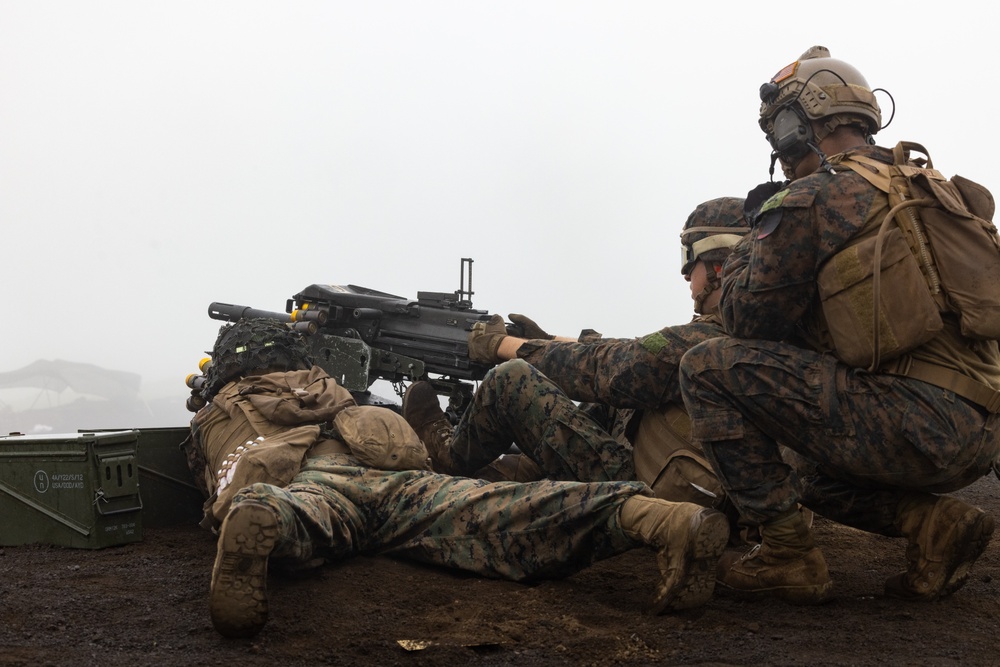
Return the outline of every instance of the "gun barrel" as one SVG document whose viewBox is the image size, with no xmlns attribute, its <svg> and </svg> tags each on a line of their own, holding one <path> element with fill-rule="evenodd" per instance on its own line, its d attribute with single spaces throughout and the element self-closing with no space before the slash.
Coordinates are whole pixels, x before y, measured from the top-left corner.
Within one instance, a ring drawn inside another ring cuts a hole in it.
<svg viewBox="0 0 1000 667">
<path fill-rule="evenodd" d="M 241 319 L 256 318 L 266 318 L 275 319 L 285 322 L 292 322 L 291 316 L 287 313 L 257 309 L 251 307 L 218 302 L 214 302 L 209 305 L 208 312 L 210 318 L 222 321 L 235 322 Z"/>
<path fill-rule="evenodd" d="M 208 312 L 210 318 L 227 322 L 236 322 L 241 319 L 258 318 L 273 319 L 290 324 L 292 329 L 307 334 L 314 334 L 318 329 L 317 321 L 295 321 L 290 313 L 263 310 L 239 305 L 217 302 L 213 302 L 209 305 Z"/>
</svg>

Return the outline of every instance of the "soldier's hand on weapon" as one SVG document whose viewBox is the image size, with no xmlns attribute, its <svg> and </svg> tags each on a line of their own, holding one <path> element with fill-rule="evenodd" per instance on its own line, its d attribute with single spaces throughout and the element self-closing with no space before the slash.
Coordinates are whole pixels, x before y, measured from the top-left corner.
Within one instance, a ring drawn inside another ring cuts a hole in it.
<svg viewBox="0 0 1000 667">
<path fill-rule="evenodd" d="M 503 318 L 495 313 L 487 322 L 477 322 L 473 325 L 468 337 L 469 359 L 481 363 L 494 364 L 506 360 L 498 355 L 498 351 L 502 342 L 507 336 L 507 330 Z"/>
<path fill-rule="evenodd" d="M 525 339 L 536 339 L 553 340 L 555 337 L 542 329 L 538 324 L 528 317 L 521 314 L 508 314 L 511 324 L 507 324 L 507 334 Z"/>
</svg>

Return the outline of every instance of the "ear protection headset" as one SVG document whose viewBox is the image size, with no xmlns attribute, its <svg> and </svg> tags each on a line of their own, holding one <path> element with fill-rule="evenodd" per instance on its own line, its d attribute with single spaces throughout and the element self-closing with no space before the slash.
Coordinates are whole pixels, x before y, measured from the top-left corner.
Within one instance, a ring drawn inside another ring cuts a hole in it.
<svg viewBox="0 0 1000 667">
<path fill-rule="evenodd" d="M 767 137 L 773 149 L 770 173 L 773 179 L 774 164 L 780 157 L 786 164 L 797 164 L 810 149 L 820 157 L 821 167 L 830 172 L 834 173 L 824 154 L 819 148 L 811 122 L 798 102 L 800 97 L 812 79 L 821 72 L 828 72 L 838 78 L 846 86 L 847 82 L 837 73 L 829 69 L 820 69 L 810 75 L 793 98 L 783 105 L 772 119 Z M 778 84 L 772 81 L 762 85 L 759 92 L 762 103 L 771 104 L 777 98 L 780 88 Z"/>
<path fill-rule="evenodd" d="M 800 102 L 800 98 L 807 89 L 810 81 L 819 74 L 825 72 L 833 75 L 845 86 L 850 85 L 841 75 L 831 69 L 823 68 L 812 73 L 801 86 L 793 98 L 784 103 L 768 123 L 767 138 L 773 149 L 770 171 L 773 178 L 774 164 L 779 157 L 787 164 L 796 164 L 810 150 L 819 156 L 822 168 L 829 172 L 834 173 L 823 152 L 819 149 L 818 144 L 822 137 L 817 137 L 810 118 Z M 759 92 L 761 101 L 766 105 L 773 104 L 778 97 L 781 89 L 779 84 L 772 80 L 762 85 Z M 866 139 L 869 144 L 875 143 L 870 133 L 866 131 Z M 827 125 L 824 134 L 831 132 L 836 125 Z M 875 89 L 873 93 L 877 91 L 888 92 L 883 89 Z M 884 127 L 891 123 L 892 116 Z"/>
<path fill-rule="evenodd" d="M 805 154 L 814 143 L 815 135 L 811 124 L 798 105 L 792 104 L 780 110 L 775 116 L 773 122 L 773 131 L 768 137 L 774 151 L 782 157 L 795 158 Z"/>
</svg>

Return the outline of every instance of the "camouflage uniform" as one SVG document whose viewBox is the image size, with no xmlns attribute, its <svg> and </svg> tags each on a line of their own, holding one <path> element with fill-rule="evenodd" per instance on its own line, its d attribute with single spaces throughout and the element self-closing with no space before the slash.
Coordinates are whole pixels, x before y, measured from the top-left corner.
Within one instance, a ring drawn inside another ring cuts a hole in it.
<svg viewBox="0 0 1000 667">
<path fill-rule="evenodd" d="M 360 553 L 387 553 L 423 562 L 516 581 L 568 575 L 600 559 L 641 546 L 654 548 L 660 575 L 649 610 L 656 613 L 705 605 L 714 591 L 714 572 L 729 533 L 725 516 L 709 508 L 654 498 L 648 486 L 633 482 L 592 483 L 541 481 L 528 484 L 451 477 L 430 472 L 428 450 L 414 427 L 393 409 L 356 405 L 352 395 L 311 361 L 302 335 L 278 320 L 248 317 L 220 329 L 202 394 L 208 403 L 196 412 L 185 448 L 191 468 L 207 496 L 204 525 L 217 527 L 219 536 L 210 587 L 209 610 L 215 630 L 227 637 L 251 637 L 261 631 L 268 619 L 267 573 L 270 562 L 299 570 Z M 418 411 L 447 422 L 431 383 L 415 382 L 404 397 L 403 413 Z"/>
<path fill-rule="evenodd" d="M 545 481 L 529 483 L 502 482 L 496 483 L 419 471 L 384 471 L 360 466 L 350 455 L 308 457 L 302 470 L 286 488 L 257 483 L 238 492 L 233 502 L 252 500 L 268 505 L 280 516 L 278 547 L 272 555 L 279 562 L 304 563 L 319 557 L 331 562 L 363 553 L 401 556 L 415 561 L 460 569 L 481 575 L 518 581 L 568 575 L 594 562 L 639 546 L 621 531 L 618 508 L 632 495 L 650 493 L 645 486 L 637 483 L 591 484 Z"/>
<path fill-rule="evenodd" d="M 518 357 L 535 367 L 567 392 L 572 399 L 588 403 L 601 403 L 621 408 L 650 409 L 681 400 L 679 389 L 678 365 L 684 353 L 699 343 L 725 334 L 718 319 L 713 316 L 700 316 L 691 323 L 664 328 L 652 334 L 637 339 L 603 339 L 599 342 L 587 344 L 553 341 L 527 341 L 518 351 Z"/>
<path fill-rule="evenodd" d="M 450 444 L 451 458 L 462 471 L 477 471 L 509 450 L 512 442 L 540 466 L 543 473 L 550 478 L 593 482 L 634 479 L 631 449 L 615 440 L 597 423 L 574 403 L 558 386 L 532 366 L 521 360 L 511 360 L 500 364 L 487 373 L 455 430 Z"/>
<path fill-rule="evenodd" d="M 499 364 L 487 374 L 455 430 L 450 445 L 451 459 L 464 471 L 476 471 L 509 450 L 512 441 L 541 468 L 541 473 L 550 478 L 582 481 L 635 480 L 632 439 L 641 412 L 681 403 L 677 368 L 684 352 L 698 343 L 724 334 L 717 316 L 700 316 L 689 324 L 669 327 L 639 339 L 606 339 L 592 343 L 549 341 L 528 341 L 517 351 L 520 358 Z"/>
<path fill-rule="evenodd" d="M 946 492 L 962 488 L 988 472 L 1000 449 L 997 417 L 948 390 L 913 379 L 852 368 L 835 360 L 819 335 L 818 268 L 887 207 L 886 196 L 855 173 L 845 170 L 835 174 L 821 171 L 795 181 L 764 204 L 747 239 L 736 247 L 725 267 L 721 313 L 731 337 L 708 341 L 692 349 L 681 362 L 681 387 L 692 421 L 693 433 L 717 469 L 730 496 L 746 517 L 763 523 L 789 510 L 800 496 L 795 476 L 782 460 L 777 441 L 814 462 L 818 469 L 802 480 L 801 501 L 816 512 L 846 524 L 887 535 L 900 535 L 892 520 L 905 491 Z M 967 369 L 975 378 L 998 387 L 1000 363 L 996 342 L 962 340 L 952 320 L 943 333 L 911 354 L 953 369 Z M 863 147 L 857 153 L 891 163 L 891 153 L 878 147 Z"/>
<path fill-rule="evenodd" d="M 725 334 L 717 314 L 697 316 L 691 323 L 664 328 L 652 334 L 636 339 L 604 339 L 592 344 L 528 341 L 518 350 L 518 357 L 530 364 L 563 389 L 573 400 L 581 402 L 591 415 L 602 415 L 602 424 L 618 442 L 628 444 L 627 432 L 636 410 L 648 410 L 681 403 L 679 384 L 679 362 L 685 352 L 699 343 Z"/>
<path fill-rule="evenodd" d="M 497 483 L 441 475 L 425 470 L 386 471 L 365 467 L 328 431 L 304 455 L 304 463 L 288 484 L 255 482 L 238 490 L 230 499 L 233 506 L 250 500 L 270 507 L 278 517 L 277 545 L 272 553 L 273 561 L 292 568 L 345 558 L 361 553 L 388 553 L 427 563 L 457 568 L 487 576 L 518 580 L 567 575 L 594 562 L 641 545 L 623 532 L 619 519 L 619 507 L 634 495 L 651 495 L 647 486 L 628 482 L 595 484 L 543 481 L 529 484 Z M 261 414 L 247 415 L 236 410 L 225 414 L 211 403 L 198 414 L 189 459 L 211 468 L 251 440 L 262 427 Z M 260 378 L 249 377 L 225 388 L 219 395 L 246 395 Z M 199 477 L 213 497 L 219 486 L 210 469 Z M 205 507 L 215 524 L 230 508 L 214 506 L 211 499 Z M 280 432 L 283 427 L 264 424 Z"/>
<path fill-rule="evenodd" d="M 512 441 L 540 467 L 539 473 L 553 478 L 586 481 L 639 478 L 652 485 L 660 498 L 714 505 L 722 492 L 705 459 L 690 442 L 688 421 L 682 405 L 679 389 L 678 365 L 683 354 L 697 343 L 725 334 L 713 305 L 706 306 L 711 294 L 721 286 L 716 269 L 746 231 L 743 198 L 721 197 L 698 204 L 681 229 L 682 274 L 689 277 L 699 264 L 705 267 L 704 284 L 693 302 L 698 316 L 688 324 L 666 328 L 636 339 L 604 339 L 587 329 L 577 343 L 555 340 L 522 315 L 510 315 L 515 324 L 530 324 L 524 330 L 537 339 L 520 342 L 516 359 L 497 366 L 485 377 L 473 403 L 456 428 L 445 456 L 462 472 L 483 473 L 480 467 L 506 451 Z M 496 363 L 495 351 L 470 344 L 470 354 L 482 354 L 478 361 Z"/>
</svg>

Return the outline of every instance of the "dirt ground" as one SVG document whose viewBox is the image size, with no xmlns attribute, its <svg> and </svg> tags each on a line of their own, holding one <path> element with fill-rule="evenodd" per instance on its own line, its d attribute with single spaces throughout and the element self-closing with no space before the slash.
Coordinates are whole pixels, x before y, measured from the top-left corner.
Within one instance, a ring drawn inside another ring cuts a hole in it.
<svg viewBox="0 0 1000 667">
<path fill-rule="evenodd" d="M 271 620 L 254 640 L 225 640 L 214 632 L 207 611 L 208 584 L 215 543 L 212 535 L 192 524 L 146 529 L 142 542 L 98 550 L 79 550 L 36 545 L 0 548 L 0 665 L 241 665 L 523 665 L 992 665 L 998 663 L 996 638 L 1000 616 L 1000 537 L 991 545 L 973 570 L 969 583 L 953 597 L 932 604 L 903 602 L 882 596 L 882 581 L 903 566 L 903 541 L 873 536 L 817 519 L 816 528 L 836 585 L 837 598 L 823 607 L 798 608 L 771 601 L 741 601 L 718 594 L 702 609 L 656 617 L 641 612 L 656 576 L 653 554 L 639 549 L 598 564 L 570 578 L 530 586 L 473 577 L 382 557 L 362 557 L 294 579 L 271 577 Z M 989 476 L 960 494 L 992 512 L 1000 512 L 1000 481 Z"/>
</svg>

